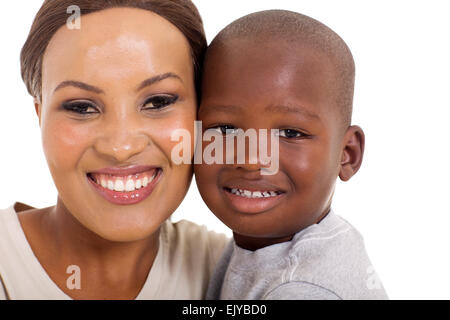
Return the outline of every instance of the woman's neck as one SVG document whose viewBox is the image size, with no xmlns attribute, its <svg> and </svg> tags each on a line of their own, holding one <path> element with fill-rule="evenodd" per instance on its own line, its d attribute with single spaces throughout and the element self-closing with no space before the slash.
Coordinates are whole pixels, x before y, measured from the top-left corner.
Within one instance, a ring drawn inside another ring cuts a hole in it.
<svg viewBox="0 0 450 320">
<path fill-rule="evenodd" d="M 58 286 L 64 292 L 72 298 L 81 299 L 132 299 L 136 297 L 144 285 L 158 250 L 159 244 L 159 230 L 147 238 L 141 240 L 128 242 L 117 242 L 104 239 L 83 226 L 67 209 L 58 198 L 57 206 L 40 210 L 31 210 L 18 215 L 29 243 L 35 255 L 50 277 Z M 72 274 L 66 273 L 70 266 L 74 270 L 79 270 L 79 277 L 81 289 L 68 288 L 67 281 Z"/>
</svg>

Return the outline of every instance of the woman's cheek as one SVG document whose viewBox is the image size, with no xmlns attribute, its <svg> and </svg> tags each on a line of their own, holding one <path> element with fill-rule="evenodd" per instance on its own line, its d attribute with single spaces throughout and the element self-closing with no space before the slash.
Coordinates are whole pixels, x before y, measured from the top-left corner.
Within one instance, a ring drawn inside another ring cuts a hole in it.
<svg viewBox="0 0 450 320">
<path fill-rule="evenodd" d="M 69 169 L 74 169 L 85 151 L 89 148 L 89 141 L 93 139 L 93 135 L 92 130 L 84 126 L 75 126 L 65 121 L 46 121 L 42 127 L 42 133 L 43 149 L 50 167 Z"/>
<path fill-rule="evenodd" d="M 194 141 L 194 126 L 195 116 L 194 112 L 190 113 L 184 111 L 184 114 L 171 117 L 169 120 L 158 122 L 155 138 L 156 142 L 170 160 L 172 164 L 174 160 L 172 158 L 172 151 L 177 150 L 180 145 L 185 146 L 193 157 Z"/>
</svg>

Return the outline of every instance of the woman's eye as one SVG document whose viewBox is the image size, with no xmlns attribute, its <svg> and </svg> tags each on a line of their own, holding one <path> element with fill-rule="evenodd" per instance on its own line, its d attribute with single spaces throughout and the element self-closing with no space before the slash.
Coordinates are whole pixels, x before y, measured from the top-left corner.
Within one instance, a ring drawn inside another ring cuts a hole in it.
<svg viewBox="0 0 450 320">
<path fill-rule="evenodd" d="M 145 110 L 155 110 L 164 108 L 170 105 L 175 103 L 178 99 L 179 97 L 175 95 L 158 95 L 156 96 L 150 97 L 150 98 L 146 100 L 142 109 Z"/>
<path fill-rule="evenodd" d="M 234 134 L 236 133 L 238 129 L 231 125 L 220 125 L 209 129 L 211 130 L 215 130 L 221 134 Z"/>
<path fill-rule="evenodd" d="M 89 102 L 83 101 L 77 101 L 73 102 L 63 103 L 63 109 L 70 112 L 81 115 L 89 115 L 97 113 L 99 113 L 98 109 L 96 106 Z"/>
<path fill-rule="evenodd" d="M 306 135 L 296 130 L 292 129 L 281 129 L 283 130 L 279 130 L 279 136 L 286 138 L 298 138 Z"/>
</svg>

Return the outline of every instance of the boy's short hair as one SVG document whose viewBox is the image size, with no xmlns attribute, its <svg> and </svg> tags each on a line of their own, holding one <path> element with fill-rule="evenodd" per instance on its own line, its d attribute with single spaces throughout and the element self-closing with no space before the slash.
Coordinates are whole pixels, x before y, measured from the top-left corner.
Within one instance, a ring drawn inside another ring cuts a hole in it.
<svg viewBox="0 0 450 320">
<path fill-rule="evenodd" d="M 354 83 L 355 75 L 355 64 L 350 50 L 341 37 L 328 27 L 322 23 L 312 18 L 302 14 L 285 10 L 268 10 L 250 14 L 235 21 L 229 25 L 218 34 L 211 43 L 206 55 L 205 66 L 208 64 L 208 57 L 216 48 L 226 44 L 229 40 L 241 39 L 266 42 L 271 41 L 280 41 L 297 44 L 302 44 L 319 51 L 329 58 L 335 70 L 335 86 L 334 90 L 336 98 L 336 105 L 340 110 L 341 120 L 345 129 L 351 124 L 353 104 Z"/>
</svg>

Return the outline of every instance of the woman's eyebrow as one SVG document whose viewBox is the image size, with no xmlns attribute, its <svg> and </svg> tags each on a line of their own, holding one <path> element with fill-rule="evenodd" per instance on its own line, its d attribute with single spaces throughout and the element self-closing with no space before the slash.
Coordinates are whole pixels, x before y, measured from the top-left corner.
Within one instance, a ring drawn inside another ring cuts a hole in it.
<svg viewBox="0 0 450 320">
<path fill-rule="evenodd" d="M 181 78 L 181 77 L 174 73 L 170 72 L 166 73 L 154 76 L 145 80 L 138 86 L 137 91 L 139 91 L 148 86 L 150 86 L 155 83 L 166 79 L 169 78 L 174 78 L 179 80 L 182 82 L 183 82 Z"/>
<path fill-rule="evenodd" d="M 55 89 L 54 92 L 55 92 L 63 88 L 70 86 L 76 87 L 84 90 L 93 92 L 99 94 L 103 94 L 104 92 L 103 90 L 99 88 L 85 83 L 80 81 L 68 80 L 69 81 L 64 81 L 59 84 Z"/>
<path fill-rule="evenodd" d="M 84 82 L 72 80 L 62 81 L 55 89 L 54 92 L 62 89 L 66 87 L 72 86 L 84 90 L 93 92 L 99 94 L 103 94 L 104 92 L 103 90 L 95 86 L 84 83 Z M 179 80 L 183 82 L 180 76 L 171 72 L 166 73 L 154 76 L 143 81 L 138 87 L 136 91 L 142 90 L 142 89 L 155 83 L 163 80 L 169 78 L 174 78 Z"/>
</svg>

